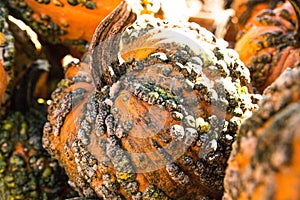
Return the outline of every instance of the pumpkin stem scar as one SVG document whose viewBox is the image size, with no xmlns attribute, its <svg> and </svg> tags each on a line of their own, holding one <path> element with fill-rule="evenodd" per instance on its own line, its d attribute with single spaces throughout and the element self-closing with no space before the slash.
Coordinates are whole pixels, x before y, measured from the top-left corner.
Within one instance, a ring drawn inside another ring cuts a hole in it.
<svg viewBox="0 0 300 200">
<path fill-rule="evenodd" d="M 299 43 L 300 39 L 300 24 L 299 26 L 300 20 L 300 0 L 289 0 L 289 1 L 293 7 L 296 15 L 296 21 L 297 19 L 295 33 L 296 33 L 295 36 L 295 38 Z M 300 45 L 300 44 L 296 44 L 296 45 Z"/>
<path fill-rule="evenodd" d="M 127 26 L 131 25 L 136 19 L 136 14 L 132 12 L 132 10 L 125 0 L 118 7 L 99 24 L 92 39 L 89 50 L 90 64 L 90 68 L 95 86 L 99 89 L 106 85 L 112 85 L 116 77 L 114 77 L 114 70 L 112 64 L 119 60 L 118 59 L 119 45 L 120 41 L 121 33 L 125 30 Z"/>
</svg>

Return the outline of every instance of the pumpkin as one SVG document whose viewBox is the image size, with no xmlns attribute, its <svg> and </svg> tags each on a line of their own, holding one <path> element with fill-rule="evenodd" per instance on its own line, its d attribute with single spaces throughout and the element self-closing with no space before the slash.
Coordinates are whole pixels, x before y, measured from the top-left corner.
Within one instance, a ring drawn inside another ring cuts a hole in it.
<svg viewBox="0 0 300 200">
<path fill-rule="evenodd" d="M 63 168 L 60 167 L 58 162 L 49 155 L 42 147 L 42 142 L 43 126 L 46 120 L 46 107 L 42 104 L 38 105 L 32 97 L 40 72 L 44 71 L 42 66 L 33 65 L 27 69 L 24 75 L 16 85 L 13 96 L 11 105 L 8 109 L 7 113 L 0 122 L 0 196 L 4 199 L 63 199 L 78 195 L 75 191 L 71 189 L 67 182 L 68 178 Z"/>
<path fill-rule="evenodd" d="M 257 14 L 255 18 L 246 25 L 248 27 L 237 41 L 235 49 L 239 54 L 241 59 L 250 70 L 253 85 L 257 90 L 258 92 L 262 93 L 265 88 L 269 85 L 287 68 L 293 66 L 293 63 L 299 60 L 299 50 L 298 46 L 299 36 L 299 12 L 300 1 L 290 0 L 273 10 L 264 10 Z"/>
<path fill-rule="evenodd" d="M 69 47 L 73 54 L 80 56 L 86 52 L 86 45 L 90 42 L 96 27 L 122 0 L 111 0 L 107 1 L 101 0 L 25 0 L 5 0 L 6 3 L 12 15 L 22 20 L 38 33 L 40 40 L 54 44 L 63 44 Z M 138 9 L 143 13 L 150 13 L 158 9 L 153 10 L 151 6 L 157 7 L 158 2 L 154 1 L 133 1 L 137 9 Z"/>
<path fill-rule="evenodd" d="M 227 161 L 235 135 L 240 123 L 256 106 L 256 96 L 248 93 L 249 71 L 243 64 L 234 50 L 228 49 L 219 43 L 212 33 L 194 23 L 171 23 L 145 14 L 136 18 L 124 0 L 97 28 L 90 46 L 89 54 L 77 65 L 71 63 L 65 72 L 65 77 L 52 94 L 53 101 L 48 110 L 48 121 L 44 127 L 43 144 L 45 148 L 65 169 L 69 177 L 69 183 L 81 196 L 108 199 L 182 199 L 221 198 L 223 191 L 223 181 Z"/>
<path fill-rule="evenodd" d="M 281 3 L 284 1 L 272 0 L 263 1 L 253 0 L 234 0 L 231 6 L 231 8 L 235 11 L 235 15 L 237 22 L 239 32 L 240 31 L 243 29 L 247 22 L 252 20 L 256 17 L 257 13 L 263 10 L 268 9 L 273 9 L 277 6 L 276 5 Z"/>
<path fill-rule="evenodd" d="M 52 158 L 42 147 L 41 142 L 43 123 L 46 120 L 44 115 L 36 111 L 25 114 L 25 115 L 19 112 L 10 111 L 0 123 L 0 144 L 1 148 L 0 153 L 0 196 L 5 199 L 63 199 L 77 195 L 75 191 L 73 191 L 67 183 L 68 178 L 65 173 L 56 160 Z"/>
<path fill-rule="evenodd" d="M 274 9 L 276 5 L 282 3 L 281 1 L 275 0 L 265 0 L 267 1 L 261 0 L 232 0 L 234 1 L 230 4 L 230 8 L 234 11 L 234 14 L 228 24 L 228 28 L 226 33 L 224 37 L 225 40 L 230 43 L 233 47 L 236 42 L 236 38 L 241 34 L 246 25 L 248 21 L 250 21 L 254 19 L 258 12 L 260 12 L 265 9 Z"/>
<path fill-rule="evenodd" d="M 14 39 L 11 33 L 8 28 L 7 19 L 8 14 L 6 9 L 4 8 L 2 3 L 0 3 L 0 119 L 5 113 L 5 112 L 8 102 L 9 104 L 9 99 L 11 91 L 12 81 L 11 82 L 12 76 L 13 76 L 12 71 L 14 52 Z"/>
<path fill-rule="evenodd" d="M 300 194 L 299 190 L 300 182 L 300 172 L 299 167 L 300 161 L 298 153 L 300 149 L 300 114 L 300 85 L 299 81 L 300 75 L 299 61 L 296 61 L 294 69 L 288 69 L 273 83 L 265 90 L 258 110 L 253 113 L 252 117 L 245 120 L 241 127 L 233 146 L 233 150 L 230 157 L 225 179 L 225 192 L 224 199 L 300 199 Z"/>
<path fill-rule="evenodd" d="M 101 20 L 115 8 L 120 2 L 120 0 L 111 1 L 95 0 L 89 0 L 85 1 L 77 0 L 42 0 L 38 1 L 34 0 L 5 0 L 11 14 L 17 18 L 21 19 L 35 31 L 37 32 L 41 40 L 52 43 L 62 43 L 73 48 L 78 51 L 85 52 L 85 45 L 91 40 L 94 30 Z"/>
</svg>

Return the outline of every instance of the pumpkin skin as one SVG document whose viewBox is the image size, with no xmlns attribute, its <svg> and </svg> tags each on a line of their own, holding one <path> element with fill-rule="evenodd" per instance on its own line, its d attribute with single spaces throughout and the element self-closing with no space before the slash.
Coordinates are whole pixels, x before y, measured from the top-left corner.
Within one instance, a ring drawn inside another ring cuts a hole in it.
<svg viewBox="0 0 300 200">
<path fill-rule="evenodd" d="M 6 107 L 7 107 L 9 103 L 9 99 L 11 94 L 13 73 L 12 71 L 14 52 L 15 51 L 13 41 L 14 43 L 14 39 L 11 33 L 8 28 L 7 19 L 8 14 L 2 3 L 0 3 L 0 119 L 5 113 Z"/>
<path fill-rule="evenodd" d="M 240 60 L 235 52 L 216 43 L 216 39 L 211 33 L 195 24 L 188 23 L 174 24 L 147 16 L 140 16 L 136 22 L 125 1 L 105 19 L 97 28 L 91 44 L 89 55 L 78 65 L 72 65 L 66 69 L 65 78 L 52 95 L 53 101 L 48 110 L 48 121 L 44 128 L 43 145 L 60 163 L 65 169 L 69 177 L 69 183 L 78 191 L 81 196 L 108 199 L 186 199 L 213 198 L 221 198 L 223 191 L 223 180 L 227 159 L 231 150 L 231 146 L 240 122 L 256 106 L 252 101 L 253 95 L 248 94 L 246 85 L 249 85 L 249 72 Z M 210 95 L 218 90 L 217 85 L 226 93 L 223 103 L 229 106 L 219 108 L 217 100 Z M 189 48 L 187 41 L 198 45 L 196 50 Z M 184 41 L 171 37 L 177 35 L 184 37 Z M 209 85 L 210 81 L 214 82 L 215 88 Z"/>
<path fill-rule="evenodd" d="M 293 66 L 293 63 L 299 60 L 299 53 L 298 42 L 299 40 L 298 11 L 296 16 L 294 9 L 299 11 L 299 2 L 292 0 L 287 2 L 273 10 L 264 10 L 257 14 L 255 19 L 248 22 L 245 30 L 237 40 L 235 47 L 235 49 L 239 54 L 241 59 L 249 69 L 251 73 L 252 83 L 259 93 L 262 93 L 265 88 L 269 85 L 287 68 Z"/>
<path fill-rule="evenodd" d="M 236 141 L 233 146 L 233 150 L 229 160 L 228 168 L 226 169 L 225 184 L 225 199 L 300 199 L 299 185 L 300 181 L 299 158 L 298 154 L 300 146 L 300 128 L 299 124 L 300 120 L 299 110 L 300 106 L 300 86 L 299 81 L 300 75 L 299 60 L 294 69 L 288 69 L 264 92 L 262 101 L 259 109 L 253 113 L 252 117 L 245 120 L 242 125 Z"/>
</svg>

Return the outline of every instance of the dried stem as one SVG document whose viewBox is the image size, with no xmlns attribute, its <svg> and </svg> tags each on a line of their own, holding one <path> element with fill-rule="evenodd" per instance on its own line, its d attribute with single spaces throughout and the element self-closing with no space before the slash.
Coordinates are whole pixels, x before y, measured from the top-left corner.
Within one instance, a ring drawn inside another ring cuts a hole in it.
<svg viewBox="0 0 300 200">
<path fill-rule="evenodd" d="M 98 25 L 94 34 L 91 42 L 89 51 L 90 61 L 90 68 L 95 85 L 99 89 L 105 85 L 111 85 L 114 81 L 113 63 L 117 62 L 118 60 L 119 45 L 122 32 L 130 25 L 134 22 L 136 18 L 136 14 L 134 14 L 129 6 L 125 0 L 119 6 Z"/>
</svg>

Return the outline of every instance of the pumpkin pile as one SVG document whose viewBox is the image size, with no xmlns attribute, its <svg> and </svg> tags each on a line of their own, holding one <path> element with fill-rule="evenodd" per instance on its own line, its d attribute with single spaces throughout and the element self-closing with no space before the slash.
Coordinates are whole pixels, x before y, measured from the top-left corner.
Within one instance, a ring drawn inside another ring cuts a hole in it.
<svg viewBox="0 0 300 200">
<path fill-rule="evenodd" d="M 200 0 L 181 0 L 169 2 L 162 0 L 118 0 L 114 1 L 88 0 L 5 0 L 0 2 L 0 198 L 9 199 L 145 199 L 299 199 L 299 157 L 296 153 L 299 149 L 300 95 L 300 54 L 299 49 L 300 35 L 300 0 L 294 0 Z M 24 22 L 36 32 L 41 45 L 40 49 L 36 48 L 33 39 L 20 26 L 15 18 Z M 81 58 L 66 63 L 67 54 Z M 182 5 L 182 9 L 173 8 L 173 4 Z M 199 24 L 189 22 L 195 16 Z M 213 33 L 198 25 L 205 24 Z M 227 20 L 232 16 L 231 28 Z M 234 49 L 228 49 L 226 42 Z M 224 36 L 224 30 L 230 31 Z M 214 13 L 224 16 L 219 18 Z"/>
<path fill-rule="evenodd" d="M 6 108 L 9 101 L 9 97 L 11 96 L 11 92 L 12 82 L 11 80 L 13 75 L 12 72 L 13 61 L 14 55 L 14 44 L 13 46 L 14 39 L 9 29 L 8 28 L 7 20 L 8 14 L 7 10 L 4 8 L 2 3 L 0 1 L 0 119 L 5 113 Z"/>
<path fill-rule="evenodd" d="M 235 49 L 239 54 L 241 59 L 249 69 L 251 73 L 252 85 L 256 88 L 257 92 L 262 93 L 264 89 L 268 86 L 286 69 L 292 67 L 295 62 L 300 59 L 299 52 L 299 40 L 300 36 L 299 15 L 300 2 L 296 0 L 291 0 L 279 5 L 274 9 L 264 9 L 257 13 L 254 18 L 248 20 L 244 30 L 241 31 L 238 37 L 235 45 Z"/>
<path fill-rule="evenodd" d="M 225 183 L 225 192 L 224 199 L 300 199 L 299 187 L 300 181 L 300 167 L 299 169 L 300 160 L 297 154 L 300 150 L 300 81 L 300 63 L 297 61 L 294 69 L 288 69 L 264 92 L 260 107 L 253 115 L 243 123 L 238 137 L 233 146 L 234 146 L 226 172 Z"/>
<path fill-rule="evenodd" d="M 64 78 L 52 95 L 53 102 L 48 109 L 48 121 L 44 128 L 43 144 L 50 154 L 57 158 L 68 174 L 70 183 L 81 196 L 109 199 L 178 199 L 221 198 L 223 191 L 223 179 L 228 157 L 240 123 L 256 107 L 255 96 L 249 94 L 247 88 L 250 82 L 248 70 L 239 59 L 235 51 L 221 45 L 211 32 L 192 23 L 172 23 L 146 15 L 136 17 L 128 8 L 127 2 L 122 2 L 97 28 L 91 44 L 89 53 L 82 62 L 76 65 L 71 63 L 66 69 Z"/>
</svg>

